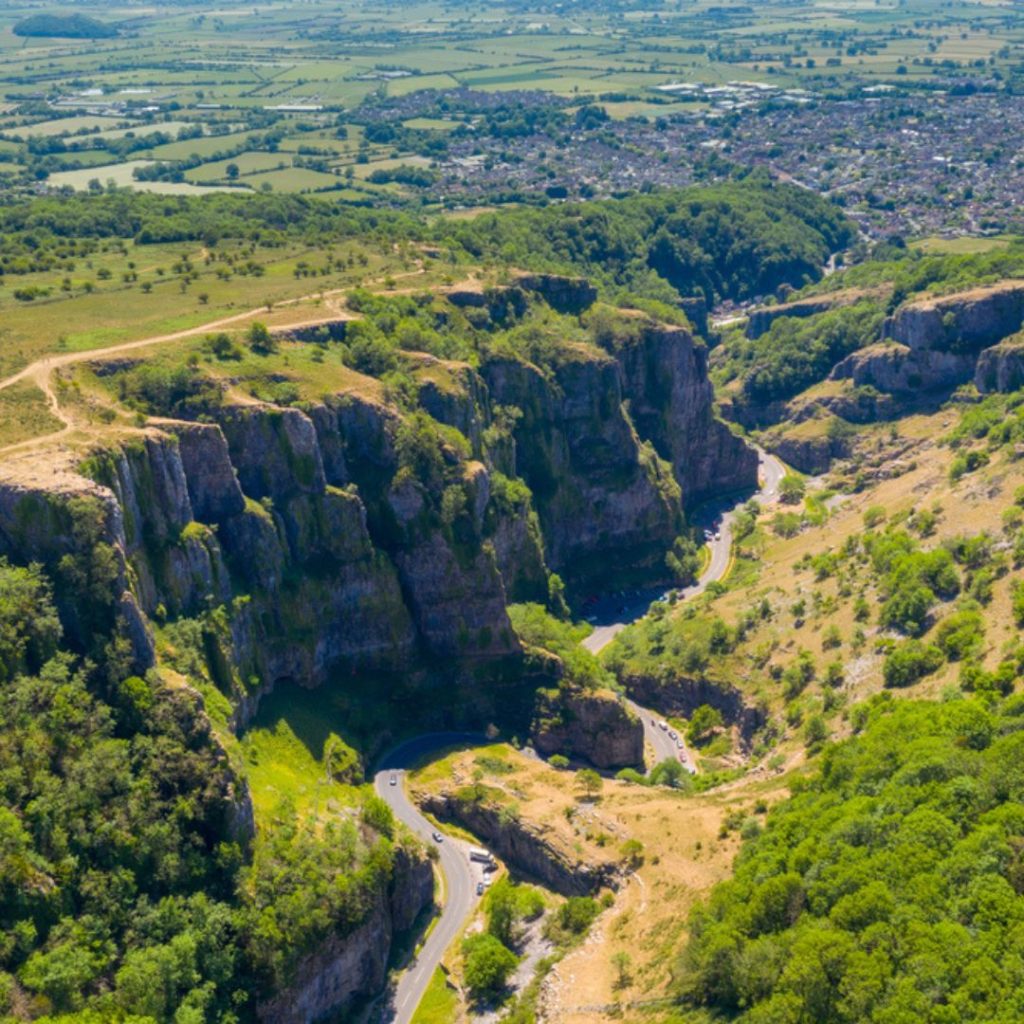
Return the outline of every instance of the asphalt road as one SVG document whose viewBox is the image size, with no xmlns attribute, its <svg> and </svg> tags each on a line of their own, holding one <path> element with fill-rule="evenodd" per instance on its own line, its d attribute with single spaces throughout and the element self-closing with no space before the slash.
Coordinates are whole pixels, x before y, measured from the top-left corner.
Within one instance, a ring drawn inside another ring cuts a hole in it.
<svg viewBox="0 0 1024 1024">
<path fill-rule="evenodd" d="M 447 834 L 439 845 L 433 838 L 434 828 L 412 803 L 405 788 L 406 771 L 427 755 L 461 743 L 476 744 L 487 742 L 486 736 L 472 733 L 441 733 L 421 736 L 400 745 L 383 758 L 375 777 L 375 788 L 399 820 L 428 843 L 437 846 L 445 882 L 445 902 L 437 922 L 417 956 L 401 974 L 384 1010 L 383 1019 L 387 1024 L 409 1024 L 428 985 L 447 948 L 456 939 L 478 901 L 477 886 L 484 876 L 481 866 L 470 861 L 467 844 Z M 710 541 L 711 559 L 698 581 L 680 593 L 682 600 L 697 595 L 725 575 L 731 558 L 733 506 L 706 507 L 701 520 L 717 530 L 717 538 Z M 660 588 L 606 601 L 602 613 L 610 620 L 597 626 L 583 644 L 594 653 L 606 646 L 623 627 L 645 614 L 651 602 L 665 596 L 667 591 Z M 642 721 L 646 740 L 655 753 L 655 764 L 667 758 L 679 758 L 691 772 L 696 769 L 685 744 L 680 748 L 658 724 L 661 716 L 630 701 L 629 705 Z M 764 504 L 775 500 L 785 469 L 776 457 L 760 452 L 761 489 L 755 497 Z"/>
<path fill-rule="evenodd" d="M 669 735 L 669 729 L 661 729 L 659 723 L 664 720 L 654 711 L 642 707 L 631 701 L 627 701 L 627 705 L 642 721 L 646 745 L 650 746 L 654 753 L 654 761 L 650 768 L 666 759 L 679 760 L 691 774 L 696 773 L 696 766 L 681 734 L 679 738 L 680 746 Z"/>
<path fill-rule="evenodd" d="M 622 629 L 644 615 L 652 602 L 667 597 L 677 587 L 638 591 L 623 597 L 601 600 L 595 607 L 591 617 L 596 619 L 593 631 L 582 643 L 586 648 L 595 654 L 607 646 Z M 712 583 L 721 580 L 728 570 L 732 547 L 732 524 L 738 507 L 735 503 L 727 507 L 718 504 L 705 506 L 696 517 L 697 524 L 715 530 L 717 535 L 708 542 L 711 557 L 696 583 L 679 590 L 679 599 L 684 600 L 698 596 Z M 778 497 L 780 482 L 786 471 L 781 461 L 774 456 L 759 450 L 759 476 L 761 487 L 753 498 L 763 504 L 771 503 Z"/>
<path fill-rule="evenodd" d="M 486 736 L 470 733 L 448 733 L 420 736 L 396 748 L 383 758 L 375 777 L 375 790 L 390 806 L 396 818 L 430 845 L 436 846 L 440 855 L 440 865 L 445 881 L 445 901 L 438 920 L 415 959 L 406 967 L 389 997 L 382 1018 L 388 1024 L 408 1024 L 447 948 L 457 937 L 479 899 L 476 893 L 477 885 L 484 877 L 481 865 L 471 862 L 468 855 L 469 845 L 447 834 L 439 845 L 433 838 L 434 826 L 420 813 L 409 797 L 405 787 L 406 771 L 428 754 L 462 743 L 477 744 L 487 742 Z"/>
</svg>

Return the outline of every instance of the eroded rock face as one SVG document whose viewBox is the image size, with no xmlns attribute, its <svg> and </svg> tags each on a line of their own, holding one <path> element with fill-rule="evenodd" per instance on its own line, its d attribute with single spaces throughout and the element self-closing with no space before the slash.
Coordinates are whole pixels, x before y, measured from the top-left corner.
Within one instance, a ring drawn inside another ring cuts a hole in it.
<svg viewBox="0 0 1024 1024">
<path fill-rule="evenodd" d="M 625 677 L 622 682 L 630 696 L 639 703 L 656 709 L 666 715 L 689 717 L 699 706 L 708 705 L 718 710 L 727 724 L 736 727 L 742 742 L 748 743 L 755 732 L 765 725 L 768 717 L 762 708 L 747 703 L 742 692 L 734 687 L 718 685 L 709 680 L 677 676 L 667 679 L 657 679 L 643 675 Z"/>
<path fill-rule="evenodd" d="M 640 436 L 651 441 L 660 456 L 671 464 L 676 481 L 681 486 L 683 503 L 690 507 L 710 495 L 755 488 L 757 477 L 757 457 L 754 450 L 713 415 L 713 390 L 708 376 L 707 348 L 684 328 L 652 327 L 645 329 L 636 340 L 617 345 L 612 351 L 622 370 L 625 393 L 630 403 L 630 414 Z"/>
<path fill-rule="evenodd" d="M 267 1024 L 312 1024 L 317 1021 L 342 1017 L 358 1002 L 375 995 L 382 990 L 387 979 L 388 961 L 394 934 L 408 929 L 433 898 L 433 873 L 428 859 L 399 847 L 391 883 L 387 891 L 379 894 L 364 922 L 356 930 L 345 936 L 330 936 L 315 953 L 299 962 L 291 984 L 273 998 L 259 1005 L 257 1011 L 259 1019 Z"/>
<path fill-rule="evenodd" d="M 142 673 L 152 665 L 155 657 L 152 634 L 132 587 L 128 537 L 123 510 L 111 489 L 81 475 L 72 461 L 62 457 L 47 461 L 35 454 L 0 464 L 0 554 L 17 564 L 39 562 L 54 580 L 68 579 L 68 570 L 92 582 L 88 589 L 68 585 L 57 587 L 55 598 L 67 639 L 82 650 L 90 650 L 97 635 L 121 634 L 129 641 L 134 669 Z"/>
<path fill-rule="evenodd" d="M 547 887 L 564 896 L 590 895 L 605 887 L 618 888 L 619 875 L 615 865 L 608 863 L 593 863 L 585 860 L 574 850 L 556 841 L 554 835 L 543 827 L 504 813 L 502 805 L 460 798 L 459 793 L 445 793 L 424 796 L 422 806 L 441 820 L 458 824 L 480 838 L 492 852 L 518 873 L 539 881 Z"/>
<path fill-rule="evenodd" d="M 558 754 L 585 758 L 599 768 L 643 767 L 644 736 L 642 722 L 610 691 L 592 691 L 563 687 L 557 690 L 543 691 L 539 696 L 531 737 L 538 752 L 547 756 Z"/>
<path fill-rule="evenodd" d="M 241 512 L 245 506 L 244 499 L 222 430 L 217 425 L 176 421 L 167 425 L 167 430 L 177 437 L 181 460 L 193 512 L 196 519 L 206 523 L 217 523 Z"/>
<path fill-rule="evenodd" d="M 615 567 L 655 566 L 679 531 L 680 494 L 670 472 L 654 460 L 643 461 L 639 440 L 623 410 L 618 366 L 609 356 L 570 361 L 560 366 L 551 381 L 534 366 L 514 359 L 493 359 L 481 368 L 494 402 L 523 410 L 515 429 L 516 470 L 530 487 L 540 519 L 548 563 L 560 573 L 583 577 L 607 572 Z M 589 560 L 600 552 L 608 561 L 603 565 L 590 564 Z"/>
<path fill-rule="evenodd" d="M 858 386 L 873 386 L 884 392 L 912 394 L 924 391 L 949 390 L 970 379 L 975 365 L 974 356 L 941 350 L 913 349 L 898 343 L 878 343 L 864 348 L 846 357 L 835 366 L 829 378 L 836 380 L 850 379 Z"/>
<path fill-rule="evenodd" d="M 596 288 L 591 282 L 584 278 L 547 274 L 525 274 L 518 278 L 518 285 L 525 290 L 537 293 L 554 309 L 561 313 L 578 314 L 586 310 L 596 301 L 598 293 Z"/>
<path fill-rule="evenodd" d="M 1024 387 L 1024 337 L 1017 335 L 980 352 L 975 370 L 974 383 L 981 393 L 1008 393 Z"/>
<path fill-rule="evenodd" d="M 886 324 L 885 333 L 895 341 L 913 350 L 927 349 L 965 353 L 975 353 L 1020 330 L 1024 321 L 1024 281 L 1010 280 L 991 286 L 934 298 L 905 303 Z"/>
</svg>

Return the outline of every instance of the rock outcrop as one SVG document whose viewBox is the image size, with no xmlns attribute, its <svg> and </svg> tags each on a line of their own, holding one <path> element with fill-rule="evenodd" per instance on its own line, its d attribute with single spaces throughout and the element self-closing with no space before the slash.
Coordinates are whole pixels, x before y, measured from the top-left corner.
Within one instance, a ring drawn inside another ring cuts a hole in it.
<svg viewBox="0 0 1024 1024">
<path fill-rule="evenodd" d="M 421 855 L 399 847 L 396 851 L 394 870 L 387 890 L 379 893 L 363 923 L 347 935 L 329 937 L 316 951 L 299 962 L 290 985 L 257 1007 L 258 1018 L 267 1024 L 312 1024 L 317 1021 L 341 1018 L 358 1003 L 379 993 L 387 980 L 389 958 L 394 935 L 409 929 L 419 915 L 433 901 L 433 875 L 430 862 Z"/>
<path fill-rule="evenodd" d="M 564 686 L 556 690 L 541 691 L 530 736 L 538 752 L 547 756 L 557 754 L 583 757 L 601 769 L 643 766 L 644 737 L 642 723 L 612 691 L 594 691 Z"/>
<path fill-rule="evenodd" d="M 761 707 L 747 703 L 743 693 L 735 687 L 719 684 L 707 679 L 676 676 L 666 679 L 660 679 L 645 675 L 628 675 L 621 680 L 630 696 L 639 703 L 656 709 L 664 714 L 689 718 L 699 706 L 708 705 L 718 710 L 726 723 L 737 729 L 742 742 L 749 743 L 754 733 L 767 723 L 767 715 Z"/>
<path fill-rule="evenodd" d="M 562 313 L 578 315 L 594 304 L 598 295 L 597 289 L 591 282 L 584 278 L 535 273 L 521 275 L 517 280 L 518 285 L 526 291 L 537 293 L 555 310 Z"/>
<path fill-rule="evenodd" d="M 668 462 L 681 489 L 683 503 L 691 507 L 710 495 L 755 488 L 757 477 L 757 452 L 713 415 L 713 390 L 708 374 L 706 346 L 681 327 L 646 326 L 634 338 L 612 345 L 612 353 L 618 362 L 624 381 L 623 389 L 629 400 L 631 418 L 640 437 L 650 440 L 659 455 Z"/>
<path fill-rule="evenodd" d="M 1024 336 L 1018 334 L 984 350 L 979 354 L 974 375 L 974 382 L 979 391 L 983 393 L 997 392 L 1006 393 L 1018 390 L 1024 387 Z"/>
<path fill-rule="evenodd" d="M 658 564 L 680 529 L 680 494 L 669 470 L 643 454 L 640 440 L 623 409 L 623 396 L 618 366 L 610 356 L 587 352 L 558 364 L 551 379 L 533 365 L 513 358 L 491 359 L 480 368 L 493 402 L 522 411 L 514 429 L 516 472 L 531 489 L 541 524 L 548 564 L 571 578 L 606 576 L 617 568 L 652 568 Z M 608 560 L 602 565 L 592 560 L 601 555 Z"/>
<path fill-rule="evenodd" d="M 905 303 L 885 325 L 885 335 L 915 351 L 927 349 L 960 353 L 976 353 L 1018 331 L 1024 324 L 1024 281 L 1008 280 L 991 286 L 934 298 L 928 298 Z"/>
<path fill-rule="evenodd" d="M 969 355 L 944 350 L 914 349 L 899 343 L 878 343 L 864 348 L 846 357 L 835 366 L 829 378 L 836 380 L 850 379 L 856 386 L 871 386 L 888 393 L 909 394 L 935 390 L 949 390 L 971 378 L 976 359 Z"/>
<path fill-rule="evenodd" d="M 595 863 L 585 860 L 568 844 L 559 842 L 551 831 L 533 823 L 522 821 L 503 804 L 482 799 L 474 792 L 455 791 L 424 795 L 420 805 L 440 820 L 457 824 L 476 836 L 516 873 L 537 881 L 563 896 L 590 895 L 605 887 L 618 888 L 619 874 L 617 866 L 611 862 Z"/>
</svg>

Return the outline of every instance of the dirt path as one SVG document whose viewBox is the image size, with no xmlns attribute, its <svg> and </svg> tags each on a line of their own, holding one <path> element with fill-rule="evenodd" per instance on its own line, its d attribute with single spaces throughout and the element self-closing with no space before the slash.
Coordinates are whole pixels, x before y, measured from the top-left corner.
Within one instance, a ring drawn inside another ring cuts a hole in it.
<svg viewBox="0 0 1024 1024">
<path fill-rule="evenodd" d="M 267 307 L 263 305 L 182 330 L 116 344 L 104 347 L 48 356 L 31 363 L 16 373 L 0 381 L 0 391 L 24 382 L 33 384 L 42 391 L 52 415 L 64 425 L 59 431 L 0 447 L 0 457 L 24 451 L 34 447 L 59 441 L 77 429 L 91 429 L 75 422 L 61 406 L 52 383 L 52 373 L 61 368 L 96 359 L 100 360 L 127 352 L 186 339 L 234 325 L 268 312 Z M 275 303 L 273 310 L 314 301 L 324 301 L 332 311 L 329 315 L 276 324 L 272 329 L 288 331 L 314 327 L 340 320 L 359 319 L 358 315 L 328 300 L 351 292 L 351 287 L 313 293 Z M 427 269 L 421 264 L 415 270 L 387 276 L 392 280 L 406 279 L 424 274 Z M 388 289 L 387 294 L 403 293 L 414 289 Z M 381 284 L 386 278 L 374 279 L 373 284 Z"/>
</svg>

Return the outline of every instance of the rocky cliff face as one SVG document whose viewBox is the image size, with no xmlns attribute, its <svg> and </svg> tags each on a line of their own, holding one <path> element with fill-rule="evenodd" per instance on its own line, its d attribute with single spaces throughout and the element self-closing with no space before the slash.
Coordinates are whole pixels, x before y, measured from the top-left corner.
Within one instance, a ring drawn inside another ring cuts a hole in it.
<svg viewBox="0 0 1024 1024">
<path fill-rule="evenodd" d="M 982 351 L 979 355 L 975 369 L 974 382 L 979 391 L 983 393 L 995 392 L 1006 393 L 1018 390 L 1024 386 L 1024 337 L 1018 334 Z"/>
<path fill-rule="evenodd" d="M 1024 282 L 1010 280 L 992 286 L 944 296 L 905 303 L 887 323 L 885 330 L 887 336 L 914 351 L 926 349 L 964 353 L 975 353 L 1020 330 L 1024 321 Z"/>
<path fill-rule="evenodd" d="M 482 678 L 514 675 L 522 652 L 505 610 L 509 600 L 545 600 L 551 569 L 583 584 L 631 572 L 663 572 L 664 557 L 680 530 L 684 503 L 756 482 L 756 456 L 713 417 L 704 346 L 686 330 L 644 323 L 642 329 L 604 349 L 564 342 L 542 369 L 520 356 L 484 354 L 480 367 L 409 353 L 414 392 L 384 401 L 377 381 L 297 407 L 229 402 L 210 410 L 211 423 L 158 418 L 143 430 L 123 431 L 57 472 L 0 471 L 0 550 L 16 561 L 41 560 L 56 573 L 65 556 L 83 563 L 76 580 L 57 594 L 71 637 L 118 633 L 129 641 L 136 669 L 146 669 L 156 658 L 153 624 L 186 617 L 200 620 L 210 679 L 235 702 L 235 724 L 243 729 L 266 691 L 283 682 L 311 687 L 352 672 L 402 673 L 438 668 Z M 585 309 L 595 297 L 587 282 L 536 275 L 486 301 L 517 310 L 529 291 L 564 309 Z M 594 748 L 600 763 L 636 761 L 627 742 L 613 753 Z M 584 756 L 586 740 L 579 732 L 560 740 Z"/>
<path fill-rule="evenodd" d="M 673 474 L 681 489 L 683 503 L 691 506 L 713 493 L 719 494 L 756 487 L 757 453 L 712 414 L 713 390 L 708 375 L 706 346 L 683 328 L 652 326 L 643 329 L 637 337 L 612 345 L 612 352 L 620 367 L 632 419 L 640 436 L 650 440 L 659 455 L 672 466 Z"/>
<path fill-rule="evenodd" d="M 915 350 L 900 343 L 879 343 L 864 348 L 848 356 L 835 366 L 830 376 L 834 380 L 850 379 L 856 386 L 870 386 L 889 393 L 907 394 L 936 389 L 951 389 L 970 378 L 975 362 L 973 356 L 942 350 Z"/>
<path fill-rule="evenodd" d="M 677 676 L 667 680 L 631 674 L 621 680 L 630 696 L 638 702 L 667 714 L 689 718 L 698 707 L 706 704 L 718 710 L 726 723 L 736 728 L 742 742 L 748 743 L 755 732 L 766 724 L 767 716 L 763 709 L 747 703 L 741 691 L 733 687 L 718 685 L 709 680 Z"/>
<path fill-rule="evenodd" d="M 590 895 L 605 887 L 618 888 L 619 870 L 613 863 L 593 863 L 582 859 L 575 850 L 557 841 L 552 833 L 533 823 L 524 822 L 503 812 L 503 805 L 474 799 L 463 799 L 459 793 L 426 794 L 421 802 L 423 807 L 443 821 L 456 823 L 478 837 L 497 856 L 519 874 L 535 879 L 556 892 L 566 896 Z"/>
<path fill-rule="evenodd" d="M 531 736 L 537 751 L 546 756 L 558 754 L 585 758 L 601 769 L 643 766 L 644 737 L 642 723 L 612 692 L 562 688 L 558 690 L 542 691 L 538 703 Z"/>
<path fill-rule="evenodd" d="M 379 893 L 363 924 L 345 937 L 330 937 L 317 951 L 300 962 L 288 987 L 258 1007 L 258 1018 L 268 1024 L 311 1024 L 316 1021 L 341 1018 L 358 1003 L 379 993 L 386 982 L 389 956 L 394 935 L 410 928 L 418 916 L 433 901 L 433 872 L 429 861 L 425 857 L 398 847 L 390 886 L 386 892 Z"/>
<path fill-rule="evenodd" d="M 670 473 L 642 450 L 640 441 L 622 407 L 623 397 L 617 364 L 610 357 L 587 353 L 584 357 L 559 364 L 552 380 L 531 364 L 513 359 L 493 359 L 480 368 L 494 402 L 522 410 L 514 431 L 516 471 L 530 488 L 540 518 L 548 564 L 573 578 L 605 574 L 616 565 L 630 568 L 655 566 L 680 530 L 679 490 Z M 603 565 L 590 563 L 591 558 L 603 555 L 610 561 Z"/>
</svg>

